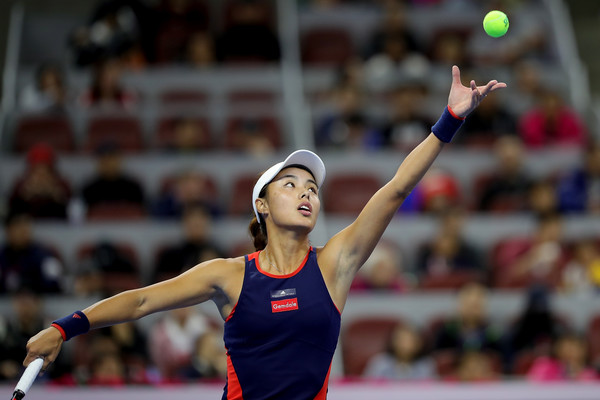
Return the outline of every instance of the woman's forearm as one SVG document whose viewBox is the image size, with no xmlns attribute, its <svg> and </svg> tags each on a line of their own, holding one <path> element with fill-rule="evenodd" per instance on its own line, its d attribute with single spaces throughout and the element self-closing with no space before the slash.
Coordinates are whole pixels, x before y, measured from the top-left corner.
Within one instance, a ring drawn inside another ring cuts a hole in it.
<svg viewBox="0 0 600 400">
<path fill-rule="evenodd" d="M 409 153 L 398 169 L 392 181 L 395 189 L 401 198 L 405 198 L 412 190 L 422 178 L 440 153 L 444 146 L 444 142 L 440 140 L 431 132 L 428 137 Z"/>
<path fill-rule="evenodd" d="M 116 295 L 100 301 L 88 307 L 83 311 L 90 323 L 90 329 L 94 329 L 129 321 L 138 319 L 150 313 L 149 311 L 144 309 L 145 297 L 143 293 L 143 289 L 136 289 L 123 292 Z"/>
</svg>

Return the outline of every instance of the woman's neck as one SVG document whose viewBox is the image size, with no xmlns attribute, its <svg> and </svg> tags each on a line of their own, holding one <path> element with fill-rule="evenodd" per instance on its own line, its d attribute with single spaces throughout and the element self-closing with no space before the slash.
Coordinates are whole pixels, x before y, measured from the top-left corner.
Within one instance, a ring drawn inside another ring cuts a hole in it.
<svg viewBox="0 0 600 400">
<path fill-rule="evenodd" d="M 267 245 L 260 255 L 260 262 L 263 267 L 273 274 L 282 275 L 286 275 L 295 271 L 302 262 L 306 255 L 310 247 L 308 237 L 300 238 L 282 237 L 283 235 L 276 235 L 272 238 L 269 234 L 269 240 Z"/>
</svg>

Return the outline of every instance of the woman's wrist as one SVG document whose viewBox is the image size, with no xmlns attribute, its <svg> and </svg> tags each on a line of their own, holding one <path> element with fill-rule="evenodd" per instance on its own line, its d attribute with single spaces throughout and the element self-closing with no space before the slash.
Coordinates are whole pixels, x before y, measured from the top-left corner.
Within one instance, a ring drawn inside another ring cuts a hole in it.
<svg viewBox="0 0 600 400">
<path fill-rule="evenodd" d="M 449 143 L 452 139 L 458 130 L 462 125 L 464 123 L 465 117 L 461 117 L 452 110 L 450 106 L 447 106 L 442 114 L 436 123 L 432 127 L 432 131 L 438 139 L 445 143 Z"/>
<path fill-rule="evenodd" d="M 78 335 L 83 334 L 88 332 L 90 328 L 90 324 L 88 319 L 86 315 L 81 311 L 77 311 L 67 316 L 52 322 L 51 326 L 57 329 L 60 333 L 64 341 L 67 341 L 73 337 Z"/>
</svg>

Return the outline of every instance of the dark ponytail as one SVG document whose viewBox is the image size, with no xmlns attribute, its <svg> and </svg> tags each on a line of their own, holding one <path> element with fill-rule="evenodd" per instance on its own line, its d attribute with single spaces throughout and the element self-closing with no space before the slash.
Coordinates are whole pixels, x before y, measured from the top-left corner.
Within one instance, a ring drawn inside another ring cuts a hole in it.
<svg viewBox="0 0 600 400">
<path fill-rule="evenodd" d="M 252 238 L 254 247 L 256 251 L 263 250 L 266 246 L 268 242 L 266 227 L 265 222 L 259 223 L 255 215 L 249 225 L 249 232 Z"/>
<path fill-rule="evenodd" d="M 253 241 L 254 246 L 256 251 L 263 250 L 266 246 L 268 242 L 268 238 L 266 224 L 264 221 L 264 218 L 262 218 L 260 223 L 255 215 L 249 225 L 248 229 Z M 261 189 L 258 198 L 265 198 L 268 184 Z"/>
</svg>

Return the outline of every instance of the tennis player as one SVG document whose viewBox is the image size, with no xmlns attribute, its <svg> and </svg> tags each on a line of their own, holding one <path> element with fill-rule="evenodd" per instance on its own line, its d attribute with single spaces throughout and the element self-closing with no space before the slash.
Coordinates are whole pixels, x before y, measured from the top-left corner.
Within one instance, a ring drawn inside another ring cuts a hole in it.
<svg viewBox="0 0 600 400">
<path fill-rule="evenodd" d="M 322 248 L 312 248 L 308 238 L 317 221 L 321 205 L 318 193 L 325 177 L 325 166 L 316 154 L 306 150 L 298 150 L 266 171 L 256 182 L 252 198 L 255 217 L 249 226 L 257 252 L 241 257 L 203 262 L 175 278 L 142 288 L 123 292 L 58 320 L 29 340 L 24 366 L 38 357 L 44 357 L 44 370 L 55 360 L 64 341 L 89 330 L 138 319 L 155 312 L 198 304 L 211 299 L 215 302 L 225 322 L 224 335 L 228 366 L 227 381 L 222 399 L 272 399 L 301 400 L 326 398 L 330 368 L 340 330 L 340 319 L 353 277 L 371 253 L 402 202 L 429 168 L 446 143 L 450 142 L 468 114 L 473 111 L 488 93 L 507 86 L 493 79 L 484 86 L 478 86 L 471 80 L 469 88 L 461 84 L 459 67 L 454 66 L 448 104 L 429 136 L 405 158 L 394 177 L 371 198 L 355 221 L 328 241 Z"/>
</svg>

